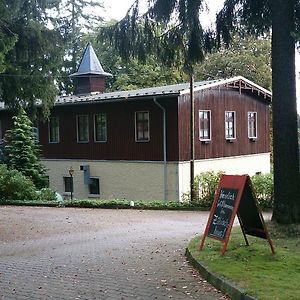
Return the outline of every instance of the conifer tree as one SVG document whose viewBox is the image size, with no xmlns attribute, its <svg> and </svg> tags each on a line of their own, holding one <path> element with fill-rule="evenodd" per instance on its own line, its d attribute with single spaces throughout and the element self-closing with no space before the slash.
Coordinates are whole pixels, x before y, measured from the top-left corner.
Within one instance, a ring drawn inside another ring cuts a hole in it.
<svg viewBox="0 0 300 300">
<path fill-rule="evenodd" d="M 24 109 L 20 109 L 17 115 L 13 117 L 13 127 L 9 130 L 7 130 L 5 137 L 4 160 L 7 165 L 8 169 L 14 169 L 20 171 L 24 175 L 30 178 L 38 189 L 42 188 L 46 186 L 45 168 L 40 162 L 40 154 L 39 147 L 34 136 L 32 123 L 28 117 Z"/>
</svg>

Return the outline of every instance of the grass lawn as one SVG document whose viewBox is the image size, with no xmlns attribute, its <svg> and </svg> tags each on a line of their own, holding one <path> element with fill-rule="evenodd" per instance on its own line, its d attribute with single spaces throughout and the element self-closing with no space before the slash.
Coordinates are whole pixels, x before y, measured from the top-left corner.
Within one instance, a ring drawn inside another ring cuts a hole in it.
<svg viewBox="0 0 300 300">
<path fill-rule="evenodd" d="M 240 228 L 234 228 L 231 234 L 227 250 L 224 256 L 220 256 L 220 250 L 223 244 L 218 241 L 206 238 L 203 251 L 199 251 L 200 238 L 199 236 L 193 239 L 188 246 L 191 254 L 211 271 L 227 279 L 250 294 L 260 300 L 266 299 L 271 300 L 279 299 L 284 300 L 300 299 L 300 225 L 279 226 L 271 222 L 267 224 L 275 249 L 276 254 L 272 255 L 268 242 L 266 240 L 253 237 L 246 235 L 251 246 L 246 246 Z"/>
</svg>

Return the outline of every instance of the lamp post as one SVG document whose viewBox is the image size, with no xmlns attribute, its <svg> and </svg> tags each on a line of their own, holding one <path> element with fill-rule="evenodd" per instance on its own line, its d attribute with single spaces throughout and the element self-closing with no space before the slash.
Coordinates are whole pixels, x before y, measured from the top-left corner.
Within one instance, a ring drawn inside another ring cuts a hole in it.
<svg viewBox="0 0 300 300">
<path fill-rule="evenodd" d="M 71 178 L 71 200 L 73 200 L 73 180 L 74 170 L 72 166 L 71 166 L 69 170 L 69 174 Z"/>
</svg>

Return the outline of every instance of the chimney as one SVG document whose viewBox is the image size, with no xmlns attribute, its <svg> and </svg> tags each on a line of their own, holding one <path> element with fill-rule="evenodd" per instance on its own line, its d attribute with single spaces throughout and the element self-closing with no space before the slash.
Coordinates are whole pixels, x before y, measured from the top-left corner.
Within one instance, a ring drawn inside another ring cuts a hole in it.
<svg viewBox="0 0 300 300">
<path fill-rule="evenodd" d="M 75 79 L 75 95 L 83 94 L 87 94 L 97 92 L 103 93 L 105 90 L 105 85 L 106 77 L 113 75 L 104 71 L 95 53 L 90 42 L 86 47 L 82 58 L 77 71 L 69 76 Z"/>
</svg>

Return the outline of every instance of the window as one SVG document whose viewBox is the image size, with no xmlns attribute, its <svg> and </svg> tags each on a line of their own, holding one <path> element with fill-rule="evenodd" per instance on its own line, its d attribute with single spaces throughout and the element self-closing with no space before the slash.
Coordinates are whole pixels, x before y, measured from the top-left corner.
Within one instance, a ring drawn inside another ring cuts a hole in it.
<svg viewBox="0 0 300 300">
<path fill-rule="evenodd" d="M 89 189 L 89 194 L 92 195 L 100 195 L 100 191 L 99 178 L 90 178 Z"/>
<path fill-rule="evenodd" d="M 257 113 L 255 112 L 248 112 L 248 137 L 249 139 L 253 139 L 257 138 Z"/>
<path fill-rule="evenodd" d="M 235 111 L 225 111 L 225 138 L 228 139 L 234 139 L 236 138 L 236 134 L 235 117 Z"/>
<path fill-rule="evenodd" d="M 89 131 L 88 116 L 86 115 L 81 115 L 77 116 L 77 142 L 88 142 L 89 140 Z"/>
<path fill-rule="evenodd" d="M 39 129 L 36 127 L 32 127 L 32 130 L 33 138 L 35 142 L 35 143 L 39 143 Z"/>
<path fill-rule="evenodd" d="M 146 142 L 150 140 L 149 123 L 149 112 L 145 111 L 141 111 L 143 112 L 136 112 L 135 115 L 135 138 L 137 142 Z"/>
<path fill-rule="evenodd" d="M 63 177 L 64 183 L 64 192 L 69 193 L 73 192 L 73 178 L 71 177 Z"/>
<path fill-rule="evenodd" d="M 211 139 L 211 111 L 205 110 L 200 110 L 199 113 L 199 139 L 203 141 L 207 141 Z"/>
<path fill-rule="evenodd" d="M 102 113 L 100 114 L 98 114 L 94 115 L 94 138 L 95 142 L 106 142 L 107 140 L 107 121 L 106 114 Z"/>
<path fill-rule="evenodd" d="M 49 143 L 59 143 L 59 118 L 57 117 L 51 117 L 48 124 L 49 139 Z"/>
</svg>

